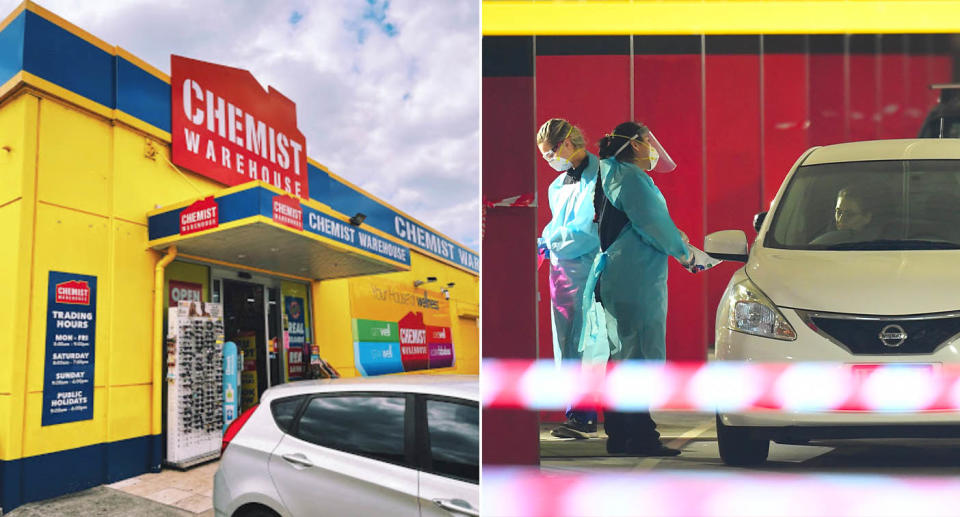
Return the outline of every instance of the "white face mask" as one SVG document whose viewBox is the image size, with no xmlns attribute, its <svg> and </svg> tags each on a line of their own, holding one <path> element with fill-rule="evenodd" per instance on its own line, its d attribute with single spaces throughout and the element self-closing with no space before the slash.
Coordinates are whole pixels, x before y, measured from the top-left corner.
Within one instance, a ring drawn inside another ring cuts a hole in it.
<svg viewBox="0 0 960 517">
<path fill-rule="evenodd" d="M 650 169 L 648 170 L 653 170 L 656 166 L 659 160 L 659 154 L 655 147 L 649 144 L 650 152 L 649 156 L 650 160 Z"/>
<path fill-rule="evenodd" d="M 552 168 L 558 172 L 563 172 L 572 168 L 573 166 L 572 162 L 566 158 L 558 157 L 554 156 L 553 158 L 547 160 L 549 164 Z"/>
</svg>

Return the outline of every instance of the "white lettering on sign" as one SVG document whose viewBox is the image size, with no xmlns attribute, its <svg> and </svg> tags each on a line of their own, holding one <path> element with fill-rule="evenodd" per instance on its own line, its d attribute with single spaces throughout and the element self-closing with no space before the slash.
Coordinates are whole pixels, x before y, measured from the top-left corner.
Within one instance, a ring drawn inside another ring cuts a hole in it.
<svg viewBox="0 0 960 517">
<path fill-rule="evenodd" d="M 444 258 L 454 260 L 454 245 L 433 233 L 410 221 L 400 216 L 395 216 L 395 231 L 396 235 L 403 239 Z"/>
<path fill-rule="evenodd" d="M 400 331 L 401 342 L 406 343 L 415 344 L 419 343 L 426 344 L 426 331 L 422 329 L 411 329 L 401 328 Z"/>
<path fill-rule="evenodd" d="M 174 302 L 185 301 L 201 301 L 201 294 L 198 290 L 186 288 L 173 288 L 171 291 L 171 297 Z"/>
<path fill-rule="evenodd" d="M 403 355 L 418 355 L 427 354 L 427 346 L 402 346 L 401 349 Z"/>
<path fill-rule="evenodd" d="M 195 80 L 186 77 L 182 84 L 182 107 L 187 119 L 196 126 L 206 126 L 207 130 L 244 149 L 253 156 L 257 156 L 297 176 L 301 176 L 301 165 L 306 160 L 304 143 L 269 125 L 230 103 L 210 89 L 206 89 Z M 280 173 L 264 166 L 261 171 L 262 179 L 301 198 L 302 186 L 300 181 L 282 178 Z M 186 129 L 187 148 L 190 152 L 199 153 L 199 135 Z M 221 148 L 221 164 L 229 169 L 230 157 L 229 150 Z M 208 141 L 206 155 L 208 159 L 216 156 L 212 141 Z M 250 156 L 241 157 L 237 155 L 235 160 L 250 159 Z M 247 167 L 252 175 L 257 168 Z"/>
</svg>

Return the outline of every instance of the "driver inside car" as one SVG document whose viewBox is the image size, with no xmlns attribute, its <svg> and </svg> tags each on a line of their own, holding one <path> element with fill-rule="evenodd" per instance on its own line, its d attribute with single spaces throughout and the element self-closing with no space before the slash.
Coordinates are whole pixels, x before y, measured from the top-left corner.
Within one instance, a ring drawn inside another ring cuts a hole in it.
<svg viewBox="0 0 960 517">
<path fill-rule="evenodd" d="M 862 188 L 855 186 L 840 189 L 837 195 L 834 212 L 835 229 L 828 231 L 813 239 L 809 244 L 820 245 L 829 245 L 842 243 L 873 240 L 879 238 L 880 230 L 874 220 L 874 212 L 871 201 L 872 197 Z"/>
</svg>

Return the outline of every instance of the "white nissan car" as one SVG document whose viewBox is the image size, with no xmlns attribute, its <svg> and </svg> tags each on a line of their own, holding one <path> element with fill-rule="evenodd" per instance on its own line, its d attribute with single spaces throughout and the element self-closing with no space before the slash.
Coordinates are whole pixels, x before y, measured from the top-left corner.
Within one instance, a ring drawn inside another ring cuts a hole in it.
<svg viewBox="0 0 960 517">
<path fill-rule="evenodd" d="M 479 516 L 479 385 L 477 376 L 431 375 L 408 375 L 293 382 L 268 389 L 257 404 L 233 422 L 224 435 L 222 456 L 214 481 L 214 507 L 217 517 L 381 516 L 436 517 Z"/>
<path fill-rule="evenodd" d="M 718 360 L 769 362 L 827 361 L 867 367 L 901 362 L 900 368 L 930 371 L 938 365 L 960 360 L 960 139 L 911 139 L 846 143 L 810 149 L 801 156 L 786 177 L 768 213 L 759 213 L 753 222 L 758 235 L 750 250 L 743 231 L 729 230 L 708 234 L 704 249 L 714 257 L 746 262 L 733 274 L 717 310 L 715 345 Z M 770 439 L 782 443 L 800 443 L 819 438 L 909 437 L 960 437 L 960 413 L 945 411 L 845 411 L 717 413 L 717 432 L 721 457 L 726 464 L 747 465 L 766 461 Z"/>
</svg>

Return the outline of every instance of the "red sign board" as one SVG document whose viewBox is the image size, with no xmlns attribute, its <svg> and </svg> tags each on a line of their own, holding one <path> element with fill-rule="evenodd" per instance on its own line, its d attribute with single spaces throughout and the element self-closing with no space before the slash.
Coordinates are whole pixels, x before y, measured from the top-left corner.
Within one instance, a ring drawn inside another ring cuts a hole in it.
<svg viewBox="0 0 960 517">
<path fill-rule="evenodd" d="M 219 223 L 219 208 L 217 203 L 213 196 L 208 197 L 197 201 L 182 210 L 180 214 L 180 234 L 185 235 L 209 229 L 218 227 Z"/>
<path fill-rule="evenodd" d="M 200 284 L 170 280 L 169 285 L 169 307 L 177 307 L 179 301 L 202 301 L 202 285 Z"/>
<path fill-rule="evenodd" d="M 426 326 L 429 352 L 429 368 L 440 368 L 453 366 L 454 360 L 454 351 L 452 341 L 451 327 L 442 327 Z"/>
<path fill-rule="evenodd" d="M 299 198 L 309 197 L 305 138 L 297 127 L 296 104 L 271 87 L 265 91 L 249 71 L 171 55 L 172 129 L 172 162 L 226 185 L 235 185 L 255 180 L 269 183 Z"/>
<path fill-rule="evenodd" d="M 55 297 L 56 303 L 60 303 L 86 305 L 90 305 L 90 287 L 86 281 L 78 281 L 74 280 L 72 281 L 64 282 L 56 285 L 56 292 Z"/>
<path fill-rule="evenodd" d="M 420 370 L 428 368 L 429 354 L 426 329 L 421 312 L 410 312 L 398 322 L 400 338 L 401 359 L 404 371 Z"/>
<path fill-rule="evenodd" d="M 296 230 L 303 230 L 303 213 L 300 203 L 296 198 L 278 195 L 274 196 L 272 204 L 273 208 L 273 220 L 278 223 Z"/>
</svg>

